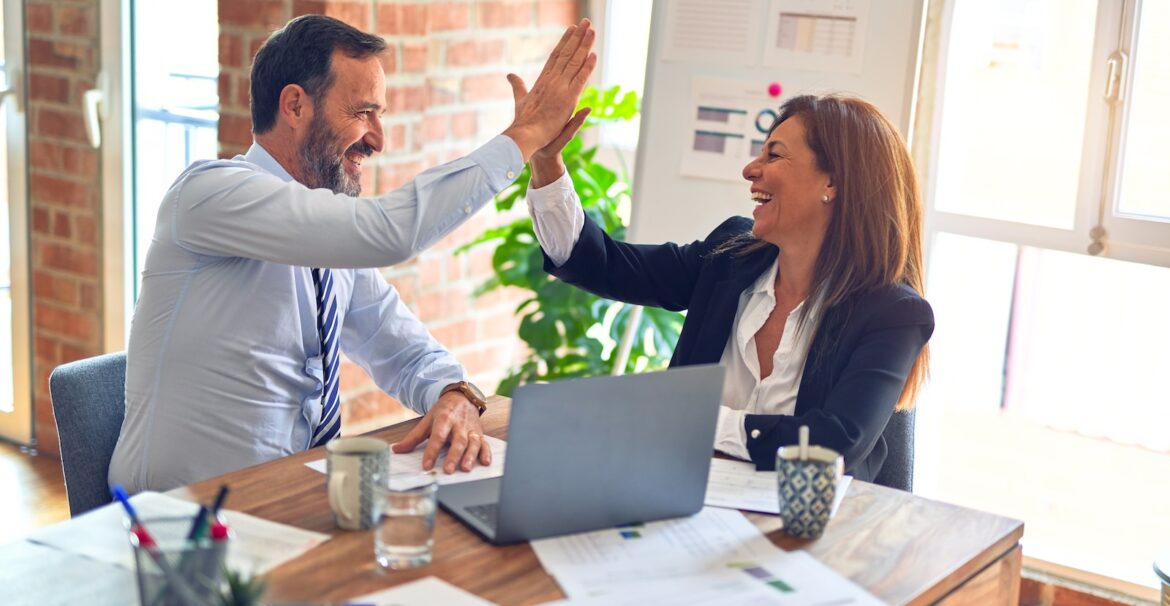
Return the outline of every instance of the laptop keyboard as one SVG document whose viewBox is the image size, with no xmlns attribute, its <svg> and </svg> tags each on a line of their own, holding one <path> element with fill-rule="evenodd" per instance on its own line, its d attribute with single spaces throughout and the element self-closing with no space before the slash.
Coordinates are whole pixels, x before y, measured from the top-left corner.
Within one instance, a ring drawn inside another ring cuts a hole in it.
<svg viewBox="0 0 1170 606">
<path fill-rule="evenodd" d="M 466 506 L 465 510 L 478 520 L 494 531 L 497 525 L 498 511 L 498 502 L 492 502 L 479 505 L 474 505 Z"/>
</svg>

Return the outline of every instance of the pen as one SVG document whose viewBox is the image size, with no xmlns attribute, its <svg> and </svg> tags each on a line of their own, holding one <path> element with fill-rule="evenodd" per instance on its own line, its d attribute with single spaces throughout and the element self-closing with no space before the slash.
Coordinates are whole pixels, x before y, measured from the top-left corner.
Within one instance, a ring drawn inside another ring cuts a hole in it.
<svg viewBox="0 0 1170 606">
<path fill-rule="evenodd" d="M 219 511 L 225 501 L 229 488 L 225 483 L 219 489 L 211 510 L 213 517 L 218 515 Z"/>
<path fill-rule="evenodd" d="M 182 601 L 190 606 L 199 606 L 201 600 L 193 594 L 191 589 L 170 565 L 165 556 L 149 532 L 141 522 L 135 509 L 130 502 L 122 486 L 116 484 L 112 490 L 113 495 L 122 505 L 131 519 L 132 529 L 140 548 L 146 551 L 162 571 L 168 583 L 179 595 Z"/>
</svg>

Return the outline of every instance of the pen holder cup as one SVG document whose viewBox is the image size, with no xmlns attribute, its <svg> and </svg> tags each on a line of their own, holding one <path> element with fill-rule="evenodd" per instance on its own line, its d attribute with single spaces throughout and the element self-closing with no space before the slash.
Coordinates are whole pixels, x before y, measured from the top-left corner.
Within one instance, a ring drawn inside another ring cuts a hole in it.
<svg viewBox="0 0 1170 606">
<path fill-rule="evenodd" d="M 838 452 L 819 446 L 809 446 L 806 458 L 801 459 L 799 446 L 786 446 L 778 449 L 776 461 L 778 484 L 779 512 L 785 533 L 794 537 L 811 539 L 820 537 L 829 521 L 837 483 L 843 476 L 843 458 Z"/>
<path fill-rule="evenodd" d="M 192 524 L 192 517 L 171 517 L 145 518 L 140 521 L 153 539 L 153 544 L 146 544 L 133 529 L 129 529 L 129 539 L 133 551 L 140 603 L 144 606 L 199 606 L 221 604 L 219 594 L 224 578 L 224 564 L 231 538 L 215 541 L 206 536 L 197 540 L 187 540 Z"/>
</svg>

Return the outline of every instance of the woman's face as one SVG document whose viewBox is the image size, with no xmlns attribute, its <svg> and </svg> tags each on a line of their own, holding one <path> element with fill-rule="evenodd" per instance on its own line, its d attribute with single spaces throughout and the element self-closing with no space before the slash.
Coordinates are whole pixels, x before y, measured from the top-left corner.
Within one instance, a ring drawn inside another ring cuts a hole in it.
<svg viewBox="0 0 1170 606">
<path fill-rule="evenodd" d="M 803 241 L 820 241 L 825 234 L 833 208 L 832 202 L 836 192 L 829 175 L 817 169 L 815 154 L 808 145 L 803 118 L 796 114 L 775 127 L 765 143 L 760 154 L 743 168 L 743 177 L 751 183 L 751 198 L 755 202 L 753 236 L 782 247 L 799 245 Z"/>
</svg>

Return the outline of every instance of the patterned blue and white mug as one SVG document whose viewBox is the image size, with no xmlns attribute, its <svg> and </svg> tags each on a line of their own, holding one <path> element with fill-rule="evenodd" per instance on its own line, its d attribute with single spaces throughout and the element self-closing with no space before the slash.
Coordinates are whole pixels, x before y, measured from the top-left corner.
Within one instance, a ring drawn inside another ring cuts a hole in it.
<svg viewBox="0 0 1170 606">
<path fill-rule="evenodd" d="M 344 529 L 355 530 L 373 528 L 377 521 L 377 480 L 385 477 L 389 469 L 389 444 L 371 437 L 345 437 L 334 439 L 326 444 L 327 480 L 326 484 L 330 507 L 337 525 Z"/>
<path fill-rule="evenodd" d="M 799 445 L 780 447 L 777 452 L 776 469 L 778 480 L 779 513 L 783 523 L 783 530 L 791 536 L 802 538 L 818 538 L 823 532 L 829 521 L 837 483 L 843 475 L 843 457 L 833 449 L 817 446 L 807 446 L 807 456 L 802 459 Z"/>
</svg>

